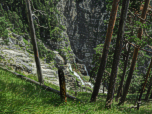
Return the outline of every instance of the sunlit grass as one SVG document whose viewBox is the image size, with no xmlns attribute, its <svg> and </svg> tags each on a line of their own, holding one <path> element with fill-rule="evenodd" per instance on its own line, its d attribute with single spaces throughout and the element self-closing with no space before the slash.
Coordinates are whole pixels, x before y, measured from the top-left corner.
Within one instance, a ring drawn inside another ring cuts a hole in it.
<svg viewBox="0 0 152 114">
<path fill-rule="evenodd" d="M 0 77 L 1 75 L 0 82 L 0 114 L 6 113 L 15 114 L 152 114 L 152 106 L 150 102 L 142 102 L 146 104 L 143 104 L 138 112 L 136 109 L 129 109 L 129 107 L 133 106 L 133 105 L 135 101 L 129 100 L 125 101 L 125 105 L 117 107 L 119 106 L 116 105 L 115 98 L 113 101 L 112 108 L 108 110 L 105 107 L 106 96 L 104 96 L 101 92 L 99 95 L 96 102 L 91 103 L 89 102 L 91 95 L 91 93 L 82 92 L 78 92 L 78 94 L 77 98 L 81 99 L 84 102 L 80 103 L 79 101 L 75 101 L 70 99 L 67 99 L 67 103 L 65 103 L 61 102 L 60 97 L 60 96 L 52 92 L 47 91 L 41 88 L 41 87 L 26 81 L 16 77 L 15 75 L 9 72 L 3 71 L 5 70 L 0 69 Z M 59 90 L 59 87 L 45 82 L 44 84 L 51 87 L 52 88 Z M 37 81 L 37 77 L 32 75 L 28 75 L 27 77 Z M 130 93 L 127 97 L 129 98 L 134 97 Z"/>
</svg>

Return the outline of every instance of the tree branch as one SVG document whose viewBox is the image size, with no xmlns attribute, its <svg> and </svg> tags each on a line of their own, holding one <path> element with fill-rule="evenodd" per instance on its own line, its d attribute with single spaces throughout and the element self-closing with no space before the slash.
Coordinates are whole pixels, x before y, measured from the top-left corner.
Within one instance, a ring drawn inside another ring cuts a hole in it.
<svg viewBox="0 0 152 114">
<path fill-rule="evenodd" d="M 140 17 L 136 14 L 135 14 L 128 9 L 129 12 L 135 17 L 137 17 L 142 20 L 146 22 L 151 23 L 151 22 L 146 19 L 144 19 Z"/>
<path fill-rule="evenodd" d="M 37 21 L 38 19 L 38 24 L 35 24 L 40 27 L 48 29 L 47 28 L 49 27 L 40 26 L 38 17 L 33 13 L 38 12 L 42 14 L 43 15 L 48 15 L 43 13 L 45 11 L 38 10 L 35 9 L 31 0 L 30 1 L 34 10 L 37 10 L 35 11 L 32 13 L 32 18 L 33 16 L 36 17 Z"/>
</svg>

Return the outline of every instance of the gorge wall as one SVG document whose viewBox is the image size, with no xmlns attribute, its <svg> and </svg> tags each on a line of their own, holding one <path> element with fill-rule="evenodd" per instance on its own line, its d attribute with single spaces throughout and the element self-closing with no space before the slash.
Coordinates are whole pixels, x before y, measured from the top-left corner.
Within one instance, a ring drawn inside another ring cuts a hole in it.
<svg viewBox="0 0 152 114">
<path fill-rule="evenodd" d="M 91 65 L 93 57 L 93 54 L 95 54 L 95 50 L 92 48 L 95 48 L 98 44 L 102 43 L 102 36 L 106 35 L 106 33 L 107 25 L 104 25 L 103 20 L 109 19 L 109 16 L 107 12 L 106 11 L 106 5 L 105 0 L 86 0 L 76 1 L 66 0 L 62 0 L 58 3 L 57 7 L 60 12 L 61 15 L 57 15 L 57 16 L 59 20 L 62 25 L 66 26 L 67 29 L 66 32 L 69 38 L 71 46 L 72 49 L 74 54 L 75 54 L 76 62 L 79 63 L 86 65 L 88 72 L 89 74 L 89 72 L 93 66 L 94 65 Z"/>
</svg>

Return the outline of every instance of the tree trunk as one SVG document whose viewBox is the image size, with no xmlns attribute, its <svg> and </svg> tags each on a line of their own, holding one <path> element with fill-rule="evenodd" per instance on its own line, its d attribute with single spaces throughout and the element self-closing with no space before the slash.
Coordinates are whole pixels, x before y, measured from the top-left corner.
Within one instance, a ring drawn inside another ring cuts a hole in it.
<svg viewBox="0 0 152 114">
<path fill-rule="evenodd" d="M 130 69 L 127 79 L 125 87 L 125 91 L 123 92 L 123 96 L 122 96 L 120 101 L 118 105 L 122 105 L 120 104 L 124 103 L 126 97 L 128 92 L 129 87 L 132 77 L 133 72 L 135 67 L 136 61 L 138 54 L 139 47 L 136 47 L 134 50 L 134 54 L 132 59 L 132 63 Z M 145 0 L 144 9 L 143 7 L 141 18 L 146 19 L 146 16 L 148 7 L 150 0 Z M 140 28 L 138 32 L 138 36 L 137 37 L 141 40 L 143 32 L 143 29 Z M 143 23 L 144 23 L 144 20 L 141 19 L 140 22 Z"/>
<path fill-rule="evenodd" d="M 104 77 L 103 88 L 103 93 L 104 95 L 104 91 L 105 81 L 105 75 L 104 73 Z"/>
<path fill-rule="evenodd" d="M 120 96 L 122 96 L 123 91 L 123 87 L 122 87 L 120 92 Z"/>
<path fill-rule="evenodd" d="M 66 87 L 65 80 L 64 73 L 62 69 L 59 69 L 58 72 L 59 77 L 60 91 L 61 101 L 66 102 L 67 102 L 66 93 Z"/>
<path fill-rule="evenodd" d="M 96 100 L 96 98 L 98 94 L 101 83 L 101 81 L 105 68 L 107 60 L 109 49 L 109 45 L 110 45 L 113 32 L 113 29 L 115 24 L 118 7 L 118 4 L 119 0 L 113 0 L 113 3 L 111 13 L 108 27 L 107 31 L 106 38 L 103 50 L 103 52 L 99 68 L 96 80 L 93 91 L 90 101 L 91 102 L 97 101 Z"/>
<path fill-rule="evenodd" d="M 123 74 L 121 78 L 120 85 L 118 89 L 116 98 L 116 102 L 118 102 L 118 98 L 119 98 L 121 94 L 122 97 L 122 91 L 123 93 L 122 89 L 124 80 L 127 67 L 129 56 L 131 44 L 129 44 L 127 55 L 124 66 L 123 73 Z"/>
<path fill-rule="evenodd" d="M 145 99 L 147 102 L 148 100 L 148 99 L 151 89 L 152 83 L 150 81 L 150 84 L 148 88 L 147 93 Z"/>
<path fill-rule="evenodd" d="M 135 64 L 137 57 L 139 48 L 135 48 L 134 51 L 132 62 L 129 74 L 128 75 L 128 76 L 125 87 L 124 86 L 123 96 L 122 96 L 120 101 L 118 105 L 120 105 L 120 102 L 121 104 L 124 103 L 126 96 L 128 92 L 129 87 L 131 80 L 133 72 L 135 65 Z"/>
<path fill-rule="evenodd" d="M 103 84 L 103 95 L 104 93 L 104 82 Z"/>
<path fill-rule="evenodd" d="M 118 31 L 119 31 L 117 35 L 116 47 L 115 50 L 113 63 L 112 68 L 110 79 L 110 81 L 108 91 L 106 102 L 106 103 L 105 107 L 107 108 L 111 108 L 112 101 L 114 96 L 115 84 L 116 79 L 117 75 L 118 66 L 119 66 L 120 55 L 122 50 L 124 37 L 123 38 L 124 32 L 125 24 L 127 16 L 127 12 L 129 4 L 129 1 L 131 0 L 123 0 L 121 14 L 119 25 Z"/>
<path fill-rule="evenodd" d="M 152 65 L 152 56 L 151 58 L 151 62 L 148 69 L 146 76 L 146 78 L 141 91 L 140 94 L 138 101 L 141 101 L 141 98 L 144 90 L 146 86 L 147 81 L 149 76 Z M 138 103 L 137 108 L 139 111 L 139 105 Z"/>
<path fill-rule="evenodd" d="M 152 91 L 150 97 L 149 99 L 152 99 Z"/>
<path fill-rule="evenodd" d="M 41 64 L 40 63 L 38 50 L 37 45 L 35 31 L 32 17 L 32 13 L 30 5 L 30 1 L 29 0 L 25 0 L 26 4 L 27 15 L 28 19 L 29 25 L 30 34 L 33 46 L 35 60 L 36 64 L 37 70 L 38 79 L 41 84 L 45 84 L 44 83 L 42 75 Z"/>
</svg>

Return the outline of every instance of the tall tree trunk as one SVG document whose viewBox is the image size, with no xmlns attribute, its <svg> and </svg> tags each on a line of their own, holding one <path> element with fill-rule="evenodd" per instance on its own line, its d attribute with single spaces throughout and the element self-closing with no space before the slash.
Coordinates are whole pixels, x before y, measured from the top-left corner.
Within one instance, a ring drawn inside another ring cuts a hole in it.
<svg viewBox="0 0 152 114">
<path fill-rule="evenodd" d="M 33 47 L 35 60 L 36 64 L 37 70 L 38 79 L 41 84 L 44 84 L 42 75 L 41 64 L 40 63 L 38 50 L 37 45 L 35 31 L 33 22 L 31 9 L 30 5 L 30 1 L 29 0 L 25 0 L 26 4 L 27 15 L 29 23 L 30 34 L 31 36 Z"/>
<path fill-rule="evenodd" d="M 101 81 L 105 68 L 107 60 L 109 49 L 109 45 L 110 45 L 113 32 L 113 29 L 115 24 L 118 7 L 118 4 L 119 0 L 113 0 L 113 3 L 111 13 L 108 27 L 106 35 L 106 38 L 103 50 L 103 52 L 99 68 L 96 80 L 93 91 L 90 101 L 91 102 L 97 101 L 96 100 L 96 98 L 98 94 L 101 83 Z"/>
<path fill-rule="evenodd" d="M 124 80 L 127 67 L 129 56 L 131 44 L 129 44 L 129 46 L 126 58 L 123 71 L 123 74 L 121 78 L 120 85 L 118 89 L 116 98 L 116 102 L 118 102 L 118 98 L 120 97 L 120 93 L 122 97 L 122 89 Z"/>
<path fill-rule="evenodd" d="M 132 61 L 132 62 L 129 73 L 127 79 L 126 84 L 124 89 L 126 90 L 123 92 L 123 96 L 122 96 L 120 101 L 118 105 L 122 105 L 120 104 L 124 103 L 126 97 L 128 92 L 129 87 L 132 77 L 133 72 L 135 67 L 136 61 L 138 55 L 139 47 L 135 47 L 133 56 Z M 145 0 L 144 9 L 143 7 L 141 18 L 146 19 L 146 16 L 148 7 L 150 0 Z M 138 36 L 137 36 L 140 40 L 142 37 L 143 31 L 144 30 L 140 28 L 138 32 Z M 140 22 L 143 23 L 144 23 L 144 20 L 141 19 Z"/>
<path fill-rule="evenodd" d="M 117 75 L 118 66 L 119 66 L 120 55 L 122 50 L 124 37 L 123 38 L 124 32 L 125 24 L 127 16 L 127 12 L 129 4 L 129 1 L 131 0 L 123 0 L 121 14 L 119 25 L 118 31 L 119 31 L 117 35 L 116 47 L 115 50 L 113 63 L 112 68 L 109 84 L 108 92 L 107 96 L 106 103 L 105 107 L 107 108 L 111 108 L 112 101 L 114 96 L 115 84 L 116 79 Z"/>
<path fill-rule="evenodd" d="M 138 101 L 139 102 L 141 101 L 141 98 L 144 90 L 146 86 L 147 81 L 149 76 L 152 65 L 152 58 L 151 56 L 151 61 L 146 75 L 146 78 L 141 91 L 140 94 Z M 137 104 L 137 108 L 139 111 L 139 103 Z"/>
</svg>

